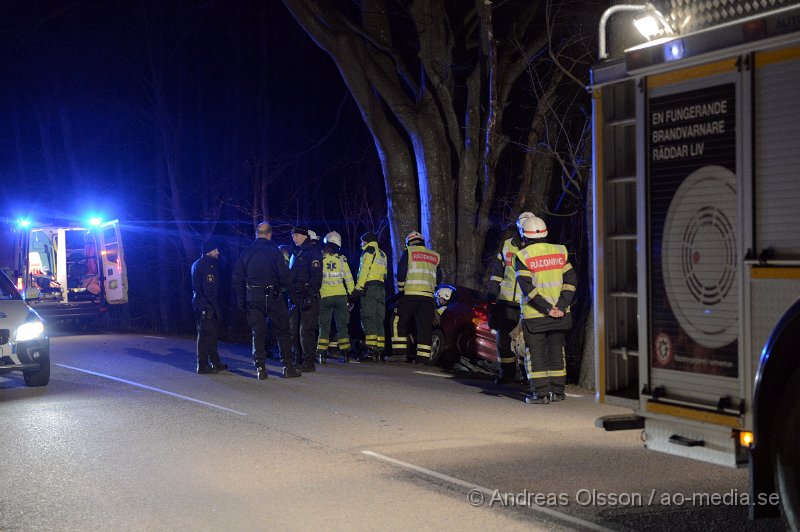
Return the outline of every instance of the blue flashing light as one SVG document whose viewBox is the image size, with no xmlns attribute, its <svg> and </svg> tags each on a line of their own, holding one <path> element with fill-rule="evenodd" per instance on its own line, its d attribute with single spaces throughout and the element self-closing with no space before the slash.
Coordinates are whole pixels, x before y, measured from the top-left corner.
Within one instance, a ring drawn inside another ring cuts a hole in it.
<svg viewBox="0 0 800 532">
<path fill-rule="evenodd" d="M 18 218 L 17 223 L 20 227 L 29 227 L 31 224 L 30 220 L 26 219 L 19 219 Z"/>
<path fill-rule="evenodd" d="M 97 217 L 93 217 L 89 219 L 89 224 L 96 227 L 100 225 L 102 222 L 101 218 Z"/>
<path fill-rule="evenodd" d="M 685 50 L 684 43 L 682 39 L 675 39 L 663 45 L 664 54 L 664 58 L 666 62 L 675 61 L 684 58 L 685 54 Z"/>
</svg>

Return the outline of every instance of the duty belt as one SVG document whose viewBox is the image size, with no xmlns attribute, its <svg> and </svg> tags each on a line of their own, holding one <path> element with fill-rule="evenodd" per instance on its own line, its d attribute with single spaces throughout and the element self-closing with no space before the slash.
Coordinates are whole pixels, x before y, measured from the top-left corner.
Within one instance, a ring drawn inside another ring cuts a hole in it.
<svg viewBox="0 0 800 532">
<path fill-rule="evenodd" d="M 254 292 L 259 295 L 263 295 L 269 297 L 276 297 L 281 291 L 274 285 L 262 286 L 264 285 L 255 285 L 247 284 L 246 287 L 247 288 L 248 300 Z"/>
</svg>

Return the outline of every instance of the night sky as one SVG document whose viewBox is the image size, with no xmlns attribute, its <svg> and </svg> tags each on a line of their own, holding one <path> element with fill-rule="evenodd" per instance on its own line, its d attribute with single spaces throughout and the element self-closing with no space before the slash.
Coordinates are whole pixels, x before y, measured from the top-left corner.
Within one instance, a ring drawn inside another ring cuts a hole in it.
<svg viewBox="0 0 800 532">
<path fill-rule="evenodd" d="M 344 249 L 356 269 L 359 253 L 357 236 L 366 230 L 379 229 L 386 212 L 383 181 L 372 141 L 333 61 L 310 40 L 279 1 L 202 2 L 198 1 L 142 2 L 132 1 L 22 2 L 3 2 L 0 30 L 2 77 L 0 96 L 0 217 L 4 223 L 22 217 L 40 221 L 63 219 L 81 222 L 91 214 L 122 221 L 130 283 L 130 326 L 181 331 L 191 327 L 189 267 L 199 254 L 201 242 L 211 234 L 224 241 L 223 267 L 228 267 L 253 237 L 253 223 L 266 216 L 276 225 L 278 243 L 290 243 L 289 230 L 295 224 L 307 225 L 322 235 L 334 229 L 343 233 Z M 181 318 L 168 310 L 181 301 Z"/>
<path fill-rule="evenodd" d="M 159 212 L 158 200 L 178 193 L 185 202 L 185 215 L 192 221 L 251 222 L 253 175 L 268 176 L 269 218 L 288 224 L 305 222 L 323 231 L 340 225 L 342 187 L 349 186 L 349 197 L 362 195 L 365 182 L 373 204 L 384 200 L 379 166 L 369 137 L 332 61 L 309 39 L 279 2 L 131 2 L 127 1 L 25 2 L 4 2 L 0 31 L 3 79 L 0 107 L 0 174 L 3 185 L 0 198 L 6 216 L 41 216 L 43 210 L 60 217 L 81 216 L 90 210 L 131 223 L 148 221 L 169 222 L 169 213 Z M 199 242 L 208 231 L 229 232 L 220 226 L 193 224 Z M 172 172 L 178 185 L 167 181 L 165 173 Z"/>
</svg>

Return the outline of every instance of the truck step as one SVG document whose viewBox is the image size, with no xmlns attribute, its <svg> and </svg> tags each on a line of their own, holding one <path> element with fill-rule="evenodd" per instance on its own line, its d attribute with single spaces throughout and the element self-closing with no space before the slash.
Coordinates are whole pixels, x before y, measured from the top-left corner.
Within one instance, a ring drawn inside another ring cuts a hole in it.
<svg viewBox="0 0 800 532">
<path fill-rule="evenodd" d="M 632 414 L 623 414 L 619 415 L 614 415 L 604 416 L 595 420 L 595 427 L 602 428 L 607 431 L 631 430 L 638 429 L 643 429 L 645 425 L 645 420 L 643 417 Z"/>
</svg>

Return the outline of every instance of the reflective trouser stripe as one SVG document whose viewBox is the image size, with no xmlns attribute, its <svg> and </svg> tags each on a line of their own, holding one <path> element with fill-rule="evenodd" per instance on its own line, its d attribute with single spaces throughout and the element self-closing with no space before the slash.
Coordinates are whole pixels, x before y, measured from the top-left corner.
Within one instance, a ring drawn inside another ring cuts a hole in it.
<svg viewBox="0 0 800 532">
<path fill-rule="evenodd" d="M 378 336 L 375 343 L 375 347 L 382 349 L 385 347 L 385 337 L 381 336 Z"/>
<path fill-rule="evenodd" d="M 509 363 L 515 363 L 516 359 L 516 357 L 502 357 L 498 356 L 498 362 L 502 364 Z"/>
<path fill-rule="evenodd" d="M 369 347 L 376 347 L 377 343 L 377 336 L 375 335 L 365 335 L 365 342 L 368 348 Z"/>
<path fill-rule="evenodd" d="M 431 346 L 429 345 L 418 344 L 417 346 L 417 350 L 416 355 L 419 357 L 430 358 L 431 356 Z"/>
<path fill-rule="evenodd" d="M 329 340 L 330 339 L 321 337 L 318 339 L 317 346 L 317 351 L 327 351 L 329 347 Z"/>
</svg>

